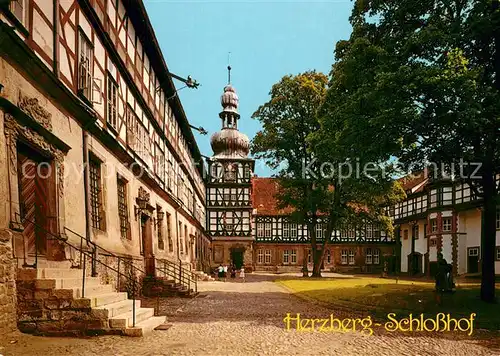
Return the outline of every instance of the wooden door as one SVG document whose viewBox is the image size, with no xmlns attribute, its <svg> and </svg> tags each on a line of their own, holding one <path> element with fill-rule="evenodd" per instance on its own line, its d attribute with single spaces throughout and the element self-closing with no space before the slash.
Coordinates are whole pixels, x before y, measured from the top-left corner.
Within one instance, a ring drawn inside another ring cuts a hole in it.
<svg viewBox="0 0 500 356">
<path fill-rule="evenodd" d="M 469 248 L 468 251 L 467 272 L 472 274 L 473 273 L 478 273 L 479 271 L 479 250 L 478 246 L 473 248 Z"/>
<path fill-rule="evenodd" d="M 49 230 L 49 217 L 51 212 L 49 187 L 52 175 L 51 171 L 52 167 L 50 162 L 22 145 L 18 146 L 18 178 L 20 210 L 23 221 L 24 229 L 23 233 L 25 241 L 26 253 L 33 256 L 36 252 L 40 255 L 45 255 L 47 251 L 47 233 Z"/>
<path fill-rule="evenodd" d="M 155 276 L 155 263 L 153 251 L 152 228 L 151 224 L 151 220 L 147 215 L 143 215 L 141 219 L 141 235 L 142 251 L 144 256 L 145 264 L 145 271 L 148 276 Z"/>
</svg>

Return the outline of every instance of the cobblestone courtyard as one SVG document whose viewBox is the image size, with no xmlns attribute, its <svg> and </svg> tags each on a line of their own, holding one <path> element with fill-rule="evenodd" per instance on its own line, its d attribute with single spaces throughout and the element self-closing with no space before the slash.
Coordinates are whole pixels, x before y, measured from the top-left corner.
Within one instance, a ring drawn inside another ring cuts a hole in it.
<svg viewBox="0 0 500 356">
<path fill-rule="evenodd" d="M 446 335 L 446 337 L 412 336 L 401 334 L 388 334 L 375 328 L 372 337 L 356 333 L 301 332 L 285 330 L 283 320 L 287 313 L 300 313 L 306 318 L 327 318 L 331 314 L 340 317 L 354 317 L 344 312 L 328 309 L 297 298 L 272 281 L 274 276 L 248 275 L 247 283 L 235 282 L 199 282 L 200 296 L 194 299 L 183 299 L 173 298 L 163 300 L 160 306 L 161 313 L 167 315 L 171 328 L 165 331 L 156 331 L 143 338 L 110 337 L 80 338 L 48 338 L 17 334 L 2 339 L 0 353 L 5 356 L 16 355 L 198 355 L 393 355 L 500 355 L 500 350 L 491 345 L 491 335 L 478 340 L 461 335 Z"/>
</svg>

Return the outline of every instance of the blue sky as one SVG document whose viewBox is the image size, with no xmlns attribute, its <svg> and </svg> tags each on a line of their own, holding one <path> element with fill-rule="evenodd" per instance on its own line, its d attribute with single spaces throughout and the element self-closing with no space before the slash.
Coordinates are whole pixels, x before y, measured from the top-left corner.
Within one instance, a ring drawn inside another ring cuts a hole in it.
<svg viewBox="0 0 500 356">
<path fill-rule="evenodd" d="M 275 1 L 239 0 L 225 1 L 181 0 L 144 0 L 149 15 L 170 71 L 183 77 L 190 75 L 202 85 L 197 89 L 184 89 L 178 92 L 188 118 L 193 125 L 204 127 L 210 134 L 202 136 L 194 132 L 202 154 L 211 157 L 210 136 L 222 126 L 218 114 L 221 110 L 220 97 L 227 82 L 227 68 L 229 51 L 232 70 L 231 81 L 240 99 L 240 116 L 239 129 L 251 138 L 261 129 L 258 121 L 251 119 L 251 115 L 259 106 L 268 100 L 271 87 L 285 75 L 298 73 L 314 69 L 328 74 L 334 59 L 335 42 L 348 38 L 352 28 L 348 21 L 353 3 L 348 0 Z M 256 162 L 256 173 L 260 176 L 270 176 L 273 172 L 261 162 Z M 175 81 L 178 89 L 185 84 Z"/>
</svg>

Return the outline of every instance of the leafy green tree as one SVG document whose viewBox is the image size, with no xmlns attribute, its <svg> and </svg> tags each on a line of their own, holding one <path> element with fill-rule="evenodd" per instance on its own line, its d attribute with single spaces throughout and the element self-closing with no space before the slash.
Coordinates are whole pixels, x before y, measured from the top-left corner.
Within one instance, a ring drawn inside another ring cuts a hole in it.
<svg viewBox="0 0 500 356">
<path fill-rule="evenodd" d="M 500 54 L 500 38 L 498 1 L 444 0 L 356 0 L 350 21 L 354 29 L 349 40 L 338 42 L 336 49 L 336 62 L 332 69 L 329 93 L 326 100 L 327 115 L 323 116 L 322 126 L 326 131 L 334 127 L 339 132 L 336 140 L 353 152 L 363 150 L 365 157 L 379 162 L 397 157 L 404 170 L 409 171 L 426 166 L 432 161 L 435 174 L 445 174 L 468 183 L 482 202 L 483 211 L 482 242 L 482 270 L 481 299 L 488 302 L 495 301 L 495 282 L 494 259 L 496 230 L 495 215 L 498 202 L 498 187 L 495 178 L 499 172 Z M 338 130 L 339 119 L 343 124 Z"/>
<path fill-rule="evenodd" d="M 311 71 L 294 76 L 286 76 L 271 88 L 271 100 L 259 107 L 252 117 L 262 122 L 263 130 L 257 133 L 252 142 L 252 152 L 256 158 L 264 159 L 271 168 L 276 169 L 281 188 L 277 197 L 280 207 L 294 207 L 293 217 L 297 222 L 306 224 L 310 241 L 314 265 L 312 273 L 312 277 L 321 277 L 320 271 L 327 245 L 330 241 L 334 229 L 339 229 L 343 226 L 363 223 L 370 221 L 380 224 L 391 233 L 390 222 L 384 215 L 381 207 L 401 196 L 390 178 L 381 174 L 381 166 L 370 167 L 370 174 L 356 174 L 354 165 L 360 162 L 349 162 L 339 155 L 324 155 L 325 150 L 321 138 L 321 128 L 318 117 L 326 95 L 328 78 L 323 74 Z M 318 223 L 325 224 L 324 237 L 319 240 L 316 227 Z M 335 135 L 335 131 L 331 130 L 327 135 Z M 303 264 L 307 266 L 306 259 Z"/>
</svg>

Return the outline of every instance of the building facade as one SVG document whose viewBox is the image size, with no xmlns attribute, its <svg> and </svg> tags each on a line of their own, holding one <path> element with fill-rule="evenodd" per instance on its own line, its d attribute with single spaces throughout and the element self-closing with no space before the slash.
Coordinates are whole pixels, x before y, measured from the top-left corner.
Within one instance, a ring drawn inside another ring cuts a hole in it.
<svg viewBox="0 0 500 356">
<path fill-rule="evenodd" d="M 413 275 L 434 275 L 437 262 L 437 254 L 442 253 L 447 262 L 452 264 L 454 273 L 458 275 L 471 274 L 479 274 L 481 270 L 481 202 L 468 184 L 444 179 L 435 180 L 430 177 L 426 171 L 401 180 L 402 185 L 406 192 L 408 198 L 387 210 L 389 214 L 393 219 L 398 237 L 401 242 L 401 272 Z M 495 253 L 496 258 L 495 267 L 496 273 L 500 275 L 500 209 L 497 214 L 496 248 Z"/>
<path fill-rule="evenodd" d="M 210 264 L 210 240 L 205 233 L 205 187 L 200 154 L 145 9 L 142 0 L 16 0 L 0 5 L 0 193 L 2 200 L 0 212 L 0 242 L 7 247 L 0 250 L 4 274 L 0 278 L 0 302 L 5 310 L 15 308 L 15 269 L 19 266 L 36 267 L 36 262 L 72 260 L 76 263 L 78 255 L 69 245 L 78 247 L 90 241 L 99 247 L 100 258 L 107 259 L 107 251 L 152 273 L 162 260 L 174 261 L 190 269 L 207 269 Z M 0 319 L 7 320 L 5 328 L 12 326 L 12 318 Z"/>
<path fill-rule="evenodd" d="M 238 111 L 239 99 L 233 86 L 229 84 L 225 87 L 221 100 L 223 109 L 219 115 L 222 123 L 222 129 L 211 136 L 211 144 L 214 154 L 209 161 L 206 187 L 207 195 L 207 235 L 212 239 L 213 265 L 233 263 L 237 268 L 244 266 L 248 270 L 252 270 L 253 240 L 251 224 L 252 206 L 251 198 L 252 190 L 251 178 L 253 174 L 254 160 L 248 158 L 249 148 L 249 138 L 238 130 L 238 122 L 240 118 Z"/>
<path fill-rule="evenodd" d="M 256 270 L 287 272 L 298 272 L 302 269 L 305 257 L 307 261 L 308 269 L 312 271 L 313 263 L 311 252 L 311 246 L 306 224 L 298 224 L 290 219 L 291 209 L 278 209 L 276 197 L 279 187 L 277 180 L 273 178 L 265 178 L 253 177 L 252 182 L 252 194 L 254 237 L 254 246 L 253 265 Z M 396 242 L 383 231 L 375 225 L 366 225 L 362 226 L 347 226 L 343 229 L 333 230 L 330 242 L 326 244 L 325 256 L 322 269 L 328 271 L 358 273 L 377 273 L 383 271 L 385 261 L 389 270 L 394 269 L 396 250 Z M 316 226 L 317 241 L 321 244 L 326 236 L 326 224 L 320 221 Z"/>
</svg>

